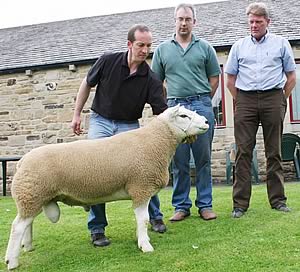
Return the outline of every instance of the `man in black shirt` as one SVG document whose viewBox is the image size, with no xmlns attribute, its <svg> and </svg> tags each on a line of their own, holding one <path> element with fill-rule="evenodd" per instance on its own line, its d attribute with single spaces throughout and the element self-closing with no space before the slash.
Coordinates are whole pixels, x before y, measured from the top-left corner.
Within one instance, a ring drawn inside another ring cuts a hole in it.
<svg viewBox="0 0 300 272">
<path fill-rule="evenodd" d="M 81 121 L 80 114 L 89 96 L 91 88 L 97 85 L 94 99 L 92 104 L 88 136 L 89 139 L 108 137 L 128 130 L 135 129 L 139 127 L 138 119 L 142 117 L 142 112 L 146 103 L 150 104 L 154 115 L 161 114 L 167 107 L 166 100 L 163 94 L 163 86 L 161 82 L 150 69 L 145 60 L 149 54 L 152 43 L 152 35 L 148 27 L 144 25 L 134 25 L 128 32 L 127 52 L 112 53 L 101 56 L 91 68 L 87 75 L 83 80 L 79 89 L 77 96 L 74 114 L 72 122 L 72 128 L 75 134 L 79 135 L 82 131 L 80 127 Z M 92 243 L 96 246 L 108 246 L 110 242 L 105 235 L 105 227 L 108 225 L 105 212 L 105 204 L 99 204 L 91 207 L 88 223 L 88 228 L 91 233 Z M 149 213 L 152 230 L 162 233 L 166 232 L 166 227 L 162 219 L 163 216 L 159 208 L 160 204 L 157 194 L 151 198 L 149 205 Z"/>
</svg>

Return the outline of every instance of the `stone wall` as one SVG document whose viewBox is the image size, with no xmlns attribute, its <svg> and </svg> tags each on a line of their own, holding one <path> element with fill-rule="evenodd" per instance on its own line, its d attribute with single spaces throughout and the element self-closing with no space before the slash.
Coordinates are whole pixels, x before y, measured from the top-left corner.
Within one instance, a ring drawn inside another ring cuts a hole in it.
<svg viewBox="0 0 300 272">
<path fill-rule="evenodd" d="M 90 66 L 80 66 L 74 71 L 70 71 L 67 67 L 54 69 L 42 70 L 24 73 L 0 75 L 0 156 L 24 155 L 33 148 L 47 144 L 51 144 L 74 141 L 80 139 L 85 138 L 88 128 L 89 110 L 94 94 L 93 89 L 82 114 L 82 127 L 84 131 L 83 136 L 76 136 L 73 134 L 70 126 L 72 118 L 76 96 L 79 87 Z M 221 129 L 216 129 L 213 145 L 212 166 L 213 181 L 220 182 L 225 180 L 225 149 L 234 141 L 232 128 L 228 127 Z M 260 173 L 263 180 L 265 173 L 264 171 L 265 165 L 261 135 L 258 138 L 258 149 L 260 169 Z M 152 116 L 150 106 L 146 106 L 143 117 L 140 121 L 142 126 L 151 120 Z M 14 174 L 16 162 L 9 162 L 8 172 L 9 178 Z"/>
</svg>

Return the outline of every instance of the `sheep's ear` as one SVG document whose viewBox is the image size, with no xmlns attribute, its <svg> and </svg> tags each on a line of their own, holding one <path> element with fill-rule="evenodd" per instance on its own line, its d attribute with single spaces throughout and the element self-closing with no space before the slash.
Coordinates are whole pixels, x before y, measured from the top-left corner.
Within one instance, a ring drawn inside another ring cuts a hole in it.
<svg viewBox="0 0 300 272">
<path fill-rule="evenodd" d="M 176 118 L 177 115 L 178 117 L 179 108 L 180 110 L 180 106 L 178 103 L 178 105 L 171 107 L 168 109 L 168 113 L 170 120 L 172 120 Z"/>
</svg>

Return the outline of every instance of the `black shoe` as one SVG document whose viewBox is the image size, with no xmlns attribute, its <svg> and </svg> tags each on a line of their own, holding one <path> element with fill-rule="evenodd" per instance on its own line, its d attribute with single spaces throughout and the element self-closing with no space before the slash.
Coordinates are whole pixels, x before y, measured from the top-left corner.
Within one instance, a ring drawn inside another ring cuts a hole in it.
<svg viewBox="0 0 300 272">
<path fill-rule="evenodd" d="M 101 247 L 108 246 L 110 243 L 109 239 L 104 235 L 106 234 L 100 233 L 94 233 L 96 234 L 91 234 L 92 244 L 96 247 Z"/>
<path fill-rule="evenodd" d="M 167 228 L 166 230 L 166 225 L 164 223 L 162 219 L 152 219 L 151 221 L 150 219 L 151 229 L 155 232 L 163 233 L 166 232 Z"/>
<path fill-rule="evenodd" d="M 243 216 L 245 213 L 247 211 L 241 208 L 234 208 L 232 213 L 232 217 L 235 218 L 239 218 Z"/>
<path fill-rule="evenodd" d="M 287 204 L 281 204 L 277 205 L 277 206 L 272 209 L 274 209 L 278 211 L 285 212 L 289 212 L 292 210 L 285 205 Z"/>
</svg>

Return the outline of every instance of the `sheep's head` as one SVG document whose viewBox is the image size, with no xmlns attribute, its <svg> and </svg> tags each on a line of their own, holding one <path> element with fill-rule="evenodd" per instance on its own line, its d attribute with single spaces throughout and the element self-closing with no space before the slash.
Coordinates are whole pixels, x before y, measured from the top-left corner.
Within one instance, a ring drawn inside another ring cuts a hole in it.
<svg viewBox="0 0 300 272">
<path fill-rule="evenodd" d="M 189 110 L 182 106 L 178 105 L 177 106 L 169 108 L 157 117 L 166 121 L 173 130 L 175 130 L 178 137 L 181 142 L 185 141 L 188 137 L 194 136 L 205 133 L 209 127 L 207 119 L 203 116 L 201 116 L 195 112 Z"/>
</svg>

